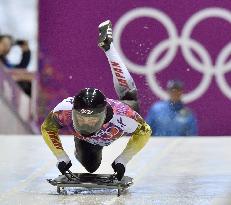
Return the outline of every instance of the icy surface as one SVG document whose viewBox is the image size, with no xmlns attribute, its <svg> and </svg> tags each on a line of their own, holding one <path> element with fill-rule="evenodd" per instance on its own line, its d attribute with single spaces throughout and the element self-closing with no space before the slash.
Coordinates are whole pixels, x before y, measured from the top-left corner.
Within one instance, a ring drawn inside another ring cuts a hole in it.
<svg viewBox="0 0 231 205">
<path fill-rule="evenodd" d="M 214 204 L 225 205 L 231 204 L 228 199 L 231 195 L 231 159 L 230 154 L 231 138 L 207 138 L 152 138 L 146 147 L 136 156 L 130 162 L 127 166 L 126 175 L 130 176 L 134 178 L 134 184 L 125 195 L 118 197 L 116 190 L 76 190 L 72 188 L 67 189 L 67 195 L 58 195 L 55 187 L 46 182 L 46 178 L 55 178 L 59 173 L 55 165 L 56 160 L 44 142 L 41 136 L 8 136 L 0 135 L 1 142 L 0 145 L 0 204 L 3 205 L 35 204 L 76 205 L 100 204 L 109 205 L 113 204 L 118 205 L 147 205 L 151 204 L 160 205 L 207 205 Z M 122 138 L 109 146 L 104 148 L 102 164 L 96 173 L 113 173 L 112 168 L 110 166 L 111 162 L 118 156 L 125 146 L 128 138 Z M 71 169 L 74 172 L 85 172 L 85 170 L 73 157 L 74 144 L 72 136 L 62 136 L 63 145 L 66 151 L 69 155 L 74 165 Z"/>
</svg>

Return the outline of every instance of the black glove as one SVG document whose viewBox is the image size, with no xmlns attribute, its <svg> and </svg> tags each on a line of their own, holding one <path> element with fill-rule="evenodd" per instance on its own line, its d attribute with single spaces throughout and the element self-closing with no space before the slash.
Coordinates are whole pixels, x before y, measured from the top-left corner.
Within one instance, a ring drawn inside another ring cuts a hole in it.
<svg viewBox="0 0 231 205">
<path fill-rule="evenodd" d="M 67 163 L 63 161 L 57 163 L 57 167 L 62 174 L 65 174 L 66 172 L 72 165 L 71 161 L 67 162 Z"/>
<path fill-rule="evenodd" d="M 118 179 L 120 182 L 123 177 L 125 172 L 125 166 L 123 164 L 119 163 L 116 164 L 114 161 L 112 164 L 112 167 L 114 171 L 116 174 L 117 179 Z"/>
</svg>

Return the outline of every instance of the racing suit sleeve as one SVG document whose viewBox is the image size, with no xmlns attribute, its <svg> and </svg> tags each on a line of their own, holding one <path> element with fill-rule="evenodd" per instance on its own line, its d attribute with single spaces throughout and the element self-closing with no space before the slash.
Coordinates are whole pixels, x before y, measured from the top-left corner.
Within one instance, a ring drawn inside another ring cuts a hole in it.
<svg viewBox="0 0 231 205">
<path fill-rule="evenodd" d="M 55 119 L 54 120 L 53 113 L 51 112 L 44 121 L 42 125 L 41 126 L 41 132 L 44 140 L 50 149 L 56 157 L 59 162 L 64 161 L 66 162 L 69 161 L 69 157 L 68 156 L 64 150 L 59 136 L 58 133 L 61 127 Z"/>
<path fill-rule="evenodd" d="M 151 134 L 151 129 L 149 125 L 143 120 L 138 125 L 137 129 L 132 133 L 131 137 L 128 142 L 127 145 L 121 154 L 116 158 L 115 163 L 120 163 L 124 165 L 126 165 L 132 158 L 135 154 L 136 154 L 143 148 L 150 138 Z"/>
</svg>

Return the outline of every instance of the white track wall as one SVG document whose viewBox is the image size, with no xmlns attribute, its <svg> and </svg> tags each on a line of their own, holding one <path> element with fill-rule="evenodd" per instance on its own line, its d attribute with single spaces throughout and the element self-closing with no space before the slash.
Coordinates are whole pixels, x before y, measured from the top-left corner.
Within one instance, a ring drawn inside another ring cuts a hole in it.
<svg viewBox="0 0 231 205">
<path fill-rule="evenodd" d="M 30 133 L 23 123 L 16 115 L 8 106 L 4 100 L 0 97 L 0 134 L 16 134 L 14 133 L 21 134 L 28 134 Z"/>
</svg>

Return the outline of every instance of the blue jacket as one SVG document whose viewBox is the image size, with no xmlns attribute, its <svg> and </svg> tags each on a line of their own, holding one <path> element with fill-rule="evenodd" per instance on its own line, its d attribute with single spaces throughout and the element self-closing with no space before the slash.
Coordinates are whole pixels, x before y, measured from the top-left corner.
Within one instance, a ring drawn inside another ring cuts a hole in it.
<svg viewBox="0 0 231 205">
<path fill-rule="evenodd" d="M 151 106 L 146 118 L 146 121 L 150 126 L 152 130 L 152 135 L 155 136 L 195 136 L 198 134 L 197 121 L 193 113 L 181 102 L 174 103 L 170 101 L 159 101 Z"/>
</svg>

